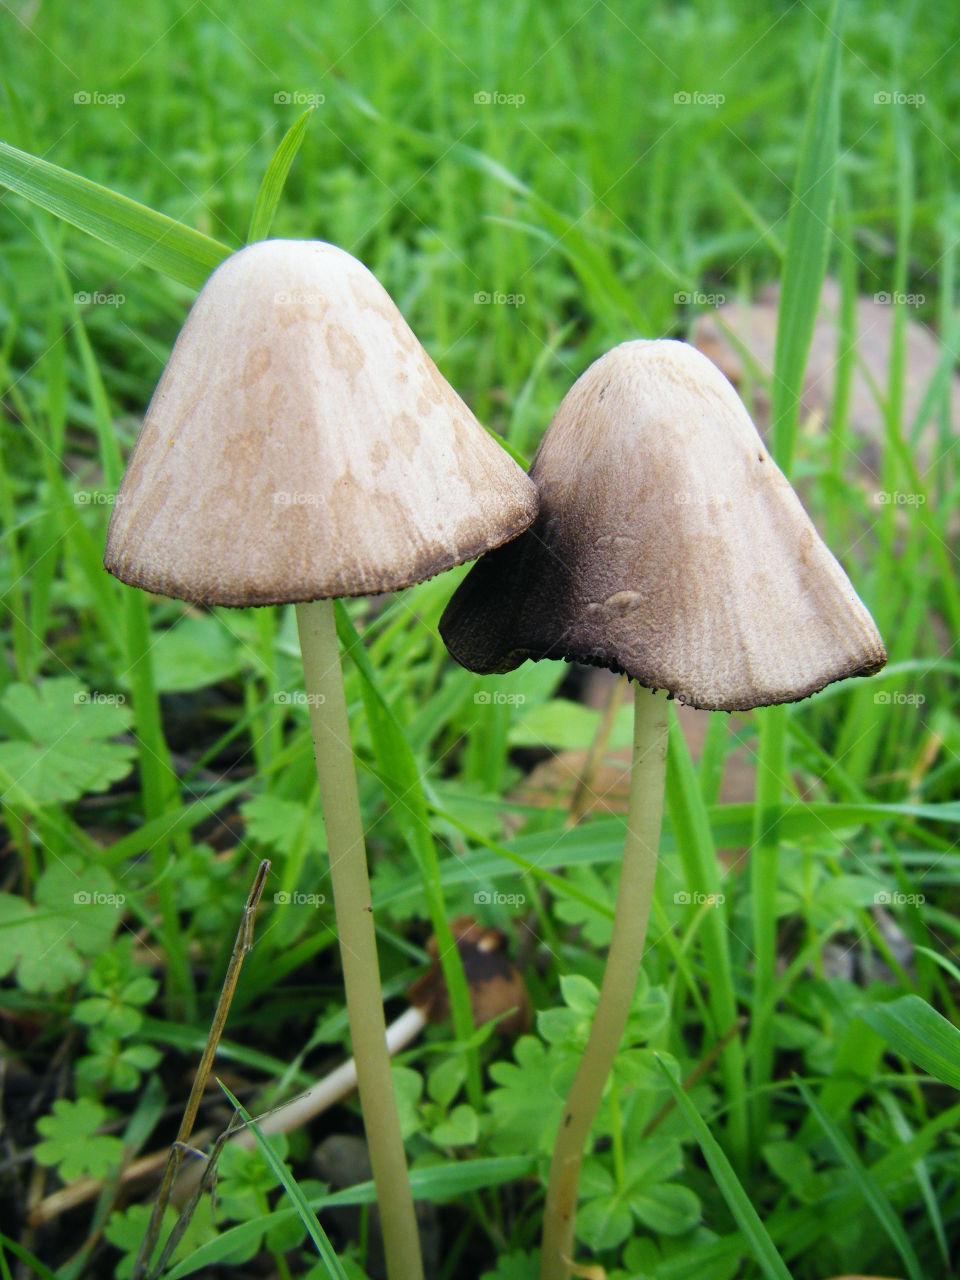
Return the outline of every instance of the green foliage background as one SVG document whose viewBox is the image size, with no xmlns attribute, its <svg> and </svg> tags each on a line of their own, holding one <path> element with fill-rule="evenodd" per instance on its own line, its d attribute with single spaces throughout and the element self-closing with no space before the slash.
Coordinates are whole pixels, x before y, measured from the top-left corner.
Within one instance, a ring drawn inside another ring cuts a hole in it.
<svg viewBox="0 0 960 1280">
<path fill-rule="evenodd" d="M 11 1021 L 5 1052 L 28 1077 L 36 1127 L 14 1128 L 11 1143 L 66 1180 L 108 1174 L 106 1189 L 62 1235 L 28 1226 L 22 1243 L 61 1275 L 127 1273 L 143 1221 L 108 1179 L 122 1158 L 165 1144 L 199 1051 L 257 859 L 272 857 L 275 872 L 231 1014 L 222 1061 L 243 1077 L 258 1110 L 294 1092 L 343 1053 L 345 1028 L 330 906 L 275 904 L 273 893 L 323 893 L 324 849 L 290 612 L 199 612 L 123 589 L 99 567 L 110 503 L 141 416 L 193 294 L 219 256 L 247 239 L 262 178 L 287 129 L 313 104 L 271 234 L 333 240 L 378 274 L 448 378 L 483 421 L 527 459 L 569 384 L 606 348 L 629 337 L 685 336 L 695 314 L 684 294 L 744 297 L 781 278 L 794 322 L 778 353 L 778 440 L 814 518 L 876 616 L 892 661 L 878 680 L 844 685 L 773 716 L 713 717 L 698 767 L 673 733 L 667 819 L 645 980 L 584 1175 L 578 1245 L 619 1278 L 777 1275 L 776 1253 L 798 1280 L 852 1271 L 946 1276 L 959 1232 L 956 1123 L 958 633 L 956 421 L 948 393 L 957 353 L 959 17 L 951 4 L 846 5 L 842 18 L 822 4 L 519 3 L 232 6 L 214 1 L 88 6 L 55 2 L 0 10 L 2 141 L 142 203 L 208 238 L 185 238 L 116 202 L 88 206 L 99 240 L 50 215 L 81 221 L 81 193 L 5 152 L 0 178 L 33 194 L 0 198 L 0 780 L 7 855 L 0 895 L 0 998 Z M 443 1276 L 530 1277 L 553 1123 L 585 1034 L 608 934 L 623 825 L 608 815 L 567 830 L 563 797 L 541 809 L 508 800 L 534 758 L 591 745 L 600 723 L 562 667 L 544 663 L 485 684 L 450 664 L 435 629 L 460 570 L 371 608 L 359 601 L 339 619 L 346 648 L 364 639 L 346 666 L 390 1009 L 424 959 L 431 910 L 477 913 L 506 931 L 539 1013 L 531 1033 L 513 1043 L 482 1033 L 468 1048 L 437 1029 L 397 1069 L 415 1185 L 443 1207 Z M 847 298 L 884 292 L 922 299 L 896 306 L 888 384 L 877 387 L 877 459 L 867 476 L 844 412 L 851 344 L 837 350 L 835 415 L 822 431 L 787 424 L 805 356 L 803 333 L 824 258 Z M 254 1155 L 227 1168 L 224 1213 L 196 1219 L 176 1274 L 268 1253 L 278 1274 L 324 1274 L 270 1168 Z M 907 320 L 934 328 L 943 356 L 925 390 L 935 445 L 922 454 L 902 399 L 911 376 Z M 759 762 L 755 803 L 721 803 L 723 762 L 738 746 Z M 313 1180 L 304 1135 L 282 1152 L 323 1221 L 331 1190 Z M 689 1094 L 709 1133 L 678 1104 L 657 1056 L 679 1079 L 707 1063 Z M 26 1217 L 17 1163 L 3 1166 L 1 1192 Z M 818 70 L 836 56 L 839 133 Z M 346 1244 L 343 1265 L 359 1275 L 364 1251 Z M 717 1047 L 738 1016 L 748 1019 L 740 1039 Z M 357 1129 L 356 1115 L 341 1111 L 324 1125 Z M 878 503 L 876 493 L 913 494 L 911 503 Z"/>
</svg>

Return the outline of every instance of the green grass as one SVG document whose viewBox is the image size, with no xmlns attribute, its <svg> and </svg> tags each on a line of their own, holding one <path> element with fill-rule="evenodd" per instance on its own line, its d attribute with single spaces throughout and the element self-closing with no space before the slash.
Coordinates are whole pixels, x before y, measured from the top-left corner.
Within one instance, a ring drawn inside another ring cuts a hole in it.
<svg viewBox="0 0 960 1280">
<path fill-rule="evenodd" d="M 122 588 L 99 565 L 111 500 L 145 406 L 194 293 L 223 254 L 263 234 L 328 239 L 358 255 L 382 280 L 448 379 L 517 456 L 528 458 L 569 384 L 606 348 L 629 337 L 685 336 L 694 317 L 684 291 L 748 298 L 771 279 L 784 283 L 772 446 L 878 621 L 891 661 L 878 679 L 841 684 L 807 702 L 734 721 L 714 715 L 698 766 L 673 727 L 662 860 L 636 1023 L 584 1173 L 581 1252 L 615 1276 L 820 1278 L 842 1272 L 947 1275 L 960 1233 L 956 1146 L 960 745 L 955 446 L 948 391 L 957 359 L 960 99 L 955 70 L 956 15 L 948 4 L 890 8 L 808 6 L 555 4 L 288 6 L 286 10 L 148 1 L 126 10 L 57 3 L 0 9 L 0 320 L 0 806 L 7 857 L 0 893 L 0 963 L 6 1051 L 29 1080 L 28 1120 L 10 1120 L 0 1190 L 17 1212 L 58 1187 L 55 1167 L 31 1183 L 33 1124 L 59 1096 L 96 1098 L 112 1135 L 136 1132 L 140 1154 L 170 1142 L 202 1044 L 253 870 L 264 855 L 275 864 L 217 1066 L 253 1116 L 341 1058 L 347 1038 L 330 908 L 280 908 L 273 892 L 324 892 L 324 846 L 306 715 L 277 696 L 300 687 L 293 611 L 198 611 Z M 456 1017 L 405 1053 L 397 1074 L 417 1194 L 440 1205 L 443 1280 L 482 1273 L 510 1280 L 532 1276 L 551 1126 L 583 1035 L 570 978 L 600 980 L 622 842 L 621 820 L 602 816 L 567 830 L 563 806 L 510 800 L 533 760 L 567 746 L 588 747 L 599 717 L 583 716 L 569 669 L 544 663 L 486 683 L 451 665 L 435 627 L 462 569 L 380 603 L 349 602 L 339 621 L 369 847 L 385 991 L 392 1014 L 442 920 L 472 912 L 505 930 L 540 1016 L 527 1040 L 471 1033 L 457 966 L 445 957 Z M 190 1245 L 221 1268 L 260 1251 L 282 1275 L 318 1274 L 305 1229 L 264 1163 L 226 1172 L 223 1219 L 195 1223 Z M 111 1273 L 139 1229 L 137 1204 L 116 1187 L 0 1251 L 0 1270 Z M 855 296 L 923 295 L 896 307 L 889 375 L 876 392 L 876 471 L 864 480 L 848 418 Z M 824 268 L 842 283 L 845 335 L 834 370 L 836 414 L 819 434 L 796 411 L 817 281 Z M 630 1173 L 657 1141 L 666 1179 L 698 1197 L 701 1218 L 674 1235 L 630 1206 Z M 924 392 L 934 445 L 923 451 L 903 405 L 912 369 L 907 324 L 921 320 L 939 333 L 943 359 Z M 314 1183 L 304 1136 L 291 1138 L 284 1164 L 329 1235 L 331 1192 Z M 144 1133 L 124 1069 L 153 1047 L 162 1061 L 138 1069 L 166 1101 Z M 754 801 L 721 801 L 721 771 L 737 747 L 757 766 Z M 60 899 L 68 875 L 126 897 L 94 918 Z M 74 785 L 30 767 L 34 745 L 69 769 L 60 729 L 69 752 L 92 771 Z M 102 739 L 59 677 L 113 701 Z M 652 1052 L 679 1068 L 709 1135 L 673 1099 Z M 17 721 L 18 684 L 49 698 L 47 725 Z M 312 1139 L 359 1129 L 352 1101 L 314 1125 Z M 145 1006 L 124 1003 L 125 984 L 150 973 L 163 987 Z M 335 1240 L 347 1275 L 364 1265 L 363 1243 Z M 105 993 L 115 1007 L 105 1027 L 77 1016 Z M 678 905 L 677 891 L 725 895 L 721 909 Z M 906 950 L 878 926 L 877 893 L 906 938 Z M 857 982 L 836 975 L 836 945 L 859 962 Z M 456 1121 L 476 1136 L 460 1147 L 434 1138 Z M 475 901 L 492 890 L 526 897 L 522 907 Z M 678 93 L 724 96 L 720 105 L 675 102 Z M 877 504 L 877 492 L 911 494 L 912 502 Z M 23 960 L 50 950 L 37 979 Z"/>
</svg>

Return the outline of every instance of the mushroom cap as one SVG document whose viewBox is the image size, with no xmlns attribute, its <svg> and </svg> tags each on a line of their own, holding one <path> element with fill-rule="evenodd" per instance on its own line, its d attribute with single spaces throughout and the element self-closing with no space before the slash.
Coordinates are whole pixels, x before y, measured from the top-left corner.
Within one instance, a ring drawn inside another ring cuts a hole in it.
<svg viewBox="0 0 960 1280">
<path fill-rule="evenodd" d="M 499 1031 L 506 1035 L 518 1035 L 528 1030 L 531 1022 L 531 1002 L 523 977 L 510 960 L 505 934 L 478 922 L 472 916 L 462 916 L 451 921 L 451 930 L 460 954 L 468 987 L 474 1023 L 478 1027 L 500 1017 Z M 439 959 L 439 947 L 435 936 L 431 936 L 426 947 L 432 966 L 411 988 L 410 1000 L 432 1022 L 444 1022 L 450 1015 L 449 995 Z"/>
<path fill-rule="evenodd" d="M 800 699 L 846 676 L 871 674 L 886 662 L 884 646 L 871 617 L 840 565 L 823 543 L 785 476 L 774 463 L 732 385 L 706 357 L 684 342 L 661 340 L 624 342 L 591 365 L 565 397 L 545 434 L 530 471 L 540 491 L 540 514 L 526 534 L 480 561 L 460 585 L 439 622 L 449 652 L 465 667 L 483 673 L 509 671 L 528 658 L 564 658 L 611 668 L 697 708 L 736 710 Z"/>
<path fill-rule="evenodd" d="M 245 606 L 385 592 L 419 582 L 502 543 L 528 526 L 538 510 L 535 486 L 478 421 L 437 369 L 382 286 L 362 264 L 343 250 L 322 242 L 269 240 L 245 248 L 223 262 L 204 285 L 183 326 L 143 421 L 110 521 L 104 566 L 128 584 L 197 603 Z"/>
</svg>

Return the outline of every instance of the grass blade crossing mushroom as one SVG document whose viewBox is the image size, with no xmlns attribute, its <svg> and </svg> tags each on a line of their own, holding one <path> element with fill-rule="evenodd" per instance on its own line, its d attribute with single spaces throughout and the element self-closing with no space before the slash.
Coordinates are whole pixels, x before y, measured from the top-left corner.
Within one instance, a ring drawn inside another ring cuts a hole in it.
<svg viewBox="0 0 960 1280">
<path fill-rule="evenodd" d="M 538 499 L 533 484 L 483 429 L 437 369 L 382 286 L 362 264 L 332 244 L 268 239 L 227 258 L 203 286 L 152 398 L 121 487 L 108 531 L 105 566 L 125 583 L 199 604 L 237 606 L 296 603 L 354 1055 L 391 1280 L 414 1280 L 422 1274 L 414 1215 L 390 1073 L 364 841 L 332 604 L 333 598 L 391 591 L 423 580 L 517 536 L 535 517 Z"/>
<path fill-rule="evenodd" d="M 667 695 L 696 707 L 731 711 L 797 700 L 847 676 L 868 675 L 881 668 L 887 657 L 873 620 L 764 446 L 734 388 L 708 359 L 683 342 L 663 340 L 625 342 L 594 363 L 567 393 L 542 442 L 529 473 L 541 492 L 540 514 L 528 533 L 482 559 L 461 584 L 440 621 L 441 634 L 456 660 L 481 674 L 512 670 L 525 659 L 562 658 L 611 668 L 637 681 L 633 767 L 624 859 L 609 956 L 593 1028 L 564 1112 L 550 1170 L 541 1261 L 541 1280 L 563 1280 L 570 1272 L 580 1159 L 622 1033 L 639 970 L 653 885 L 661 819 Z"/>
</svg>

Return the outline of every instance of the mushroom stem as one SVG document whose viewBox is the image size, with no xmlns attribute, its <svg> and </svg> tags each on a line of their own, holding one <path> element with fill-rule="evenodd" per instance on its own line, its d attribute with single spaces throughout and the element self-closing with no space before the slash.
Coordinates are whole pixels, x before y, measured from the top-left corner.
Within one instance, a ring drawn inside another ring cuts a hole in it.
<svg viewBox="0 0 960 1280">
<path fill-rule="evenodd" d="M 418 1233 L 390 1067 L 363 830 L 332 600 L 297 604 L 297 617 L 327 843 L 348 1015 L 361 1106 L 381 1221 L 389 1280 L 423 1280 Z"/>
<path fill-rule="evenodd" d="M 572 1265 L 574 1226 L 582 1155 L 628 1019 L 643 955 L 645 937 L 655 880 L 663 805 L 668 726 L 666 691 L 653 692 L 638 685 L 635 694 L 635 717 L 631 781 L 624 854 L 608 958 L 590 1036 L 568 1096 L 552 1157 L 544 1219 L 539 1280 L 567 1280 Z"/>
</svg>

